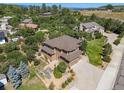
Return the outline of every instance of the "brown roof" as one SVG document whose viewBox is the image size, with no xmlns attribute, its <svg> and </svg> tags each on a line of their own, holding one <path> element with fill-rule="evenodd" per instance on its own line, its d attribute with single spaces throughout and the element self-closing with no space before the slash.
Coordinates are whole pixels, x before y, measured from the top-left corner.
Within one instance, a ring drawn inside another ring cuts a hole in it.
<svg viewBox="0 0 124 93">
<path fill-rule="evenodd" d="M 48 47 L 44 46 L 41 51 L 43 51 L 48 54 L 51 55 L 55 54 L 54 53 L 54 50 L 53 50 Z"/>
<path fill-rule="evenodd" d="M 68 54 L 64 53 L 61 55 L 61 58 L 65 59 L 66 61 L 70 62 L 79 57 L 82 53 L 80 50 L 77 50 L 73 52 Z"/>
<path fill-rule="evenodd" d="M 26 24 L 26 27 L 34 29 L 35 29 L 39 26 L 37 24 L 29 23 L 30 24 Z"/>
<path fill-rule="evenodd" d="M 45 42 L 44 43 L 44 44 L 53 48 L 55 48 L 66 51 L 72 51 L 78 48 L 79 46 L 79 42 L 80 44 L 81 40 L 76 39 L 72 37 L 65 35 L 63 36 L 49 40 Z"/>
</svg>

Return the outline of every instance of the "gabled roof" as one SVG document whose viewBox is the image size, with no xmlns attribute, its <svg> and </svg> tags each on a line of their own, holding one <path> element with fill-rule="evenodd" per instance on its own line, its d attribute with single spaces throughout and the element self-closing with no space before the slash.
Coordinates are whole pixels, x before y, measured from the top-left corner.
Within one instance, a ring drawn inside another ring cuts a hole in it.
<svg viewBox="0 0 124 93">
<path fill-rule="evenodd" d="M 44 44 L 53 48 L 55 48 L 66 51 L 72 51 L 78 48 L 79 46 L 79 42 L 80 44 L 81 40 L 75 38 L 65 35 L 63 36 L 62 36 L 49 40 L 45 42 L 44 43 Z"/>
<path fill-rule="evenodd" d="M 28 23 L 32 21 L 32 19 L 30 18 L 29 19 L 25 19 L 21 22 L 25 23 Z"/>
<path fill-rule="evenodd" d="M 53 51 L 52 49 L 45 46 L 44 46 L 41 51 L 43 51 L 48 54 L 51 55 L 55 54 L 54 53 L 54 49 Z"/>
<path fill-rule="evenodd" d="M 61 55 L 61 58 L 65 59 L 66 61 L 70 62 L 77 58 L 82 54 L 81 50 L 77 50 L 73 52 L 68 54 L 64 53 Z"/>
<path fill-rule="evenodd" d="M 94 22 L 89 22 L 87 23 L 82 23 L 79 25 L 83 26 L 88 29 L 95 27 L 95 26 L 99 28 L 104 29 L 104 27 L 100 26 L 98 23 Z"/>
</svg>

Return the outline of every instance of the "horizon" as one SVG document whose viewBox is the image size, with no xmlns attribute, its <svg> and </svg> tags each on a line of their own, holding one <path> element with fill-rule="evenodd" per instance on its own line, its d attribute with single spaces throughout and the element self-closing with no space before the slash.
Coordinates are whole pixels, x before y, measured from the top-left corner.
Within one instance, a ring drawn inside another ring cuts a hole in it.
<svg viewBox="0 0 124 93">
<path fill-rule="evenodd" d="M 69 8 L 97 8 L 102 6 L 106 6 L 108 4 L 112 4 L 114 6 L 121 5 L 119 6 L 124 5 L 124 3 L 45 3 L 47 6 L 57 5 L 57 6 L 61 5 L 62 7 Z M 40 6 L 44 3 L 16 3 L 16 4 L 13 5 L 26 6 L 27 7 L 31 5 Z"/>
</svg>

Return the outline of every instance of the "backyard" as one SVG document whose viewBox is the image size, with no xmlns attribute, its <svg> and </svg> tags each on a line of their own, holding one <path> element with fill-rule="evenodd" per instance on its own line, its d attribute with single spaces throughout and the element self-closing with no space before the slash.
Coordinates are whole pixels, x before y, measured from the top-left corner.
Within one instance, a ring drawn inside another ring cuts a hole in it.
<svg viewBox="0 0 124 93">
<path fill-rule="evenodd" d="M 86 50 L 86 52 L 89 58 L 89 62 L 92 64 L 97 66 L 102 65 L 102 57 L 101 56 L 102 52 L 102 48 L 105 43 L 105 38 L 100 38 L 102 39 L 97 39 L 89 41 L 88 42 Z"/>
</svg>

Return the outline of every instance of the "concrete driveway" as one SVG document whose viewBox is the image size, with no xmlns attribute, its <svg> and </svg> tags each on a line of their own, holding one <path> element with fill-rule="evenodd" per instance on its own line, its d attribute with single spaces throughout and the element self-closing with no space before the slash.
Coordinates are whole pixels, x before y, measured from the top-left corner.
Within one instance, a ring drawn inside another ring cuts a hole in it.
<svg viewBox="0 0 124 93">
<path fill-rule="evenodd" d="M 76 74 L 76 79 L 72 86 L 70 87 L 71 91 L 74 87 L 74 89 L 86 90 L 89 89 L 87 90 L 92 89 L 96 89 L 98 83 L 103 73 L 103 70 L 100 69 L 92 65 L 88 62 L 88 58 L 85 56 L 83 56 L 81 60 L 76 64 L 72 66 L 72 68 Z"/>
</svg>

